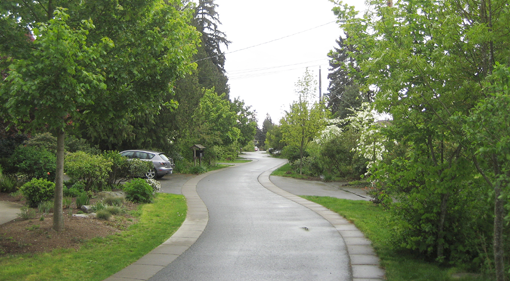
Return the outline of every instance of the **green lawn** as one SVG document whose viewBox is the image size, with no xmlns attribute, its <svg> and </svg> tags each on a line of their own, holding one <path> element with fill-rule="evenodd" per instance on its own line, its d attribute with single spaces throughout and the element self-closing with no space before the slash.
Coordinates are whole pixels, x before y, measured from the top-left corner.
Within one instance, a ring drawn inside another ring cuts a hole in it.
<svg viewBox="0 0 510 281">
<path fill-rule="evenodd" d="M 305 179 L 309 178 L 308 176 L 304 175 L 300 175 L 299 173 L 295 173 L 292 169 L 289 163 L 286 163 L 286 164 L 282 166 L 274 171 L 273 171 L 271 175 L 278 176 L 295 178 L 300 179 Z"/>
<path fill-rule="evenodd" d="M 0 280 L 103 280 L 137 260 L 165 241 L 180 227 L 186 216 L 186 202 L 184 196 L 160 193 L 154 203 L 140 206 L 139 216 L 139 222 L 122 233 L 104 238 L 93 239 L 87 242 L 77 251 L 73 249 L 56 250 L 50 253 L 0 257 Z"/>
<path fill-rule="evenodd" d="M 449 276 L 457 271 L 455 268 L 442 267 L 432 262 L 428 262 L 406 253 L 392 249 L 390 242 L 389 244 L 392 229 L 388 226 L 389 217 L 389 213 L 382 208 L 370 202 L 362 201 L 355 201 L 328 197 L 306 196 L 301 197 L 319 204 L 339 214 L 355 224 L 358 229 L 363 232 L 368 239 L 372 241 L 373 246 L 381 260 L 381 264 L 386 270 L 386 276 L 388 281 L 407 281 L 411 280 L 416 281 L 448 281 L 453 280 L 474 281 L 491 280 L 483 277 L 476 278 L 468 277 L 460 279 L 454 279 Z"/>
</svg>

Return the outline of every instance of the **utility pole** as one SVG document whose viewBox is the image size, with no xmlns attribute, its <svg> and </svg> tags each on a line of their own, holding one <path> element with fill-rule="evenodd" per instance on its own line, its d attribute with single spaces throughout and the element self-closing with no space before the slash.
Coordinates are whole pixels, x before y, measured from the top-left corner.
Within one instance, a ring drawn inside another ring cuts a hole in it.
<svg viewBox="0 0 510 281">
<path fill-rule="evenodd" d="M 322 101 L 322 92 L 321 85 L 322 87 L 321 82 L 321 66 L 319 66 L 319 103 L 323 102 Z"/>
</svg>

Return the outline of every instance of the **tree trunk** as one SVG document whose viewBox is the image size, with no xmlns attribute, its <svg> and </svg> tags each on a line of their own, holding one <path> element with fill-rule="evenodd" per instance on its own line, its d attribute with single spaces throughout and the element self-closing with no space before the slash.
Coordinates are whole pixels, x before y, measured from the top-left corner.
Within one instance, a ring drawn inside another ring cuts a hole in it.
<svg viewBox="0 0 510 281">
<path fill-rule="evenodd" d="M 500 198 L 501 192 L 501 188 L 498 182 L 495 187 L 495 204 L 494 215 L 495 213 L 494 222 L 494 239 L 493 246 L 495 263 L 496 277 L 496 281 L 505 281 L 504 260 L 503 234 L 504 224 L 504 204 L 503 199 Z"/>
<path fill-rule="evenodd" d="M 65 133 L 63 129 L 57 133 L 57 150 L 56 177 L 56 181 L 54 197 L 54 204 L 53 225 L 53 229 L 58 232 L 64 230 L 63 211 L 63 186 L 64 164 L 64 145 Z"/>
<path fill-rule="evenodd" d="M 437 254 L 437 258 L 441 260 L 442 261 L 444 254 L 444 224 L 447 212 L 447 203 L 449 195 L 450 194 L 443 194 L 440 209 L 440 213 L 438 229 Z"/>
</svg>

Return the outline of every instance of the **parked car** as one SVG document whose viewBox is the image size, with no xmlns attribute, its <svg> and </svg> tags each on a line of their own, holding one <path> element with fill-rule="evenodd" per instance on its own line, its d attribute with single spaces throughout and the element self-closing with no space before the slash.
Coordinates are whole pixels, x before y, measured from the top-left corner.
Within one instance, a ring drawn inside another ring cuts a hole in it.
<svg viewBox="0 0 510 281">
<path fill-rule="evenodd" d="M 154 164 L 154 169 L 150 169 L 145 175 L 148 179 L 160 178 L 167 174 L 172 174 L 175 165 L 172 158 L 167 157 L 166 155 L 161 152 L 152 151 L 148 150 L 126 150 L 119 153 L 129 159 L 139 159 L 143 161 L 150 161 Z"/>
</svg>

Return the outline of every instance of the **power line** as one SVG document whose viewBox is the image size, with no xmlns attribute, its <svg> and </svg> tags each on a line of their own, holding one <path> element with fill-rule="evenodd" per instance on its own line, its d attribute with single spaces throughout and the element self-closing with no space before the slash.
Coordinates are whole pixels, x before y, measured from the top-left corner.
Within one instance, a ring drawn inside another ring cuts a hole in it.
<svg viewBox="0 0 510 281">
<path fill-rule="evenodd" d="M 230 54 L 243 51 L 264 45 L 278 41 L 294 36 L 313 30 L 317 29 L 324 26 L 334 23 L 338 22 L 336 21 L 331 21 L 329 22 L 321 25 L 305 30 L 285 36 L 275 39 L 261 43 L 244 48 L 228 52 L 225 52 L 220 55 L 211 56 L 194 61 L 193 62 L 193 63 L 221 56 L 221 55 Z"/>
</svg>

